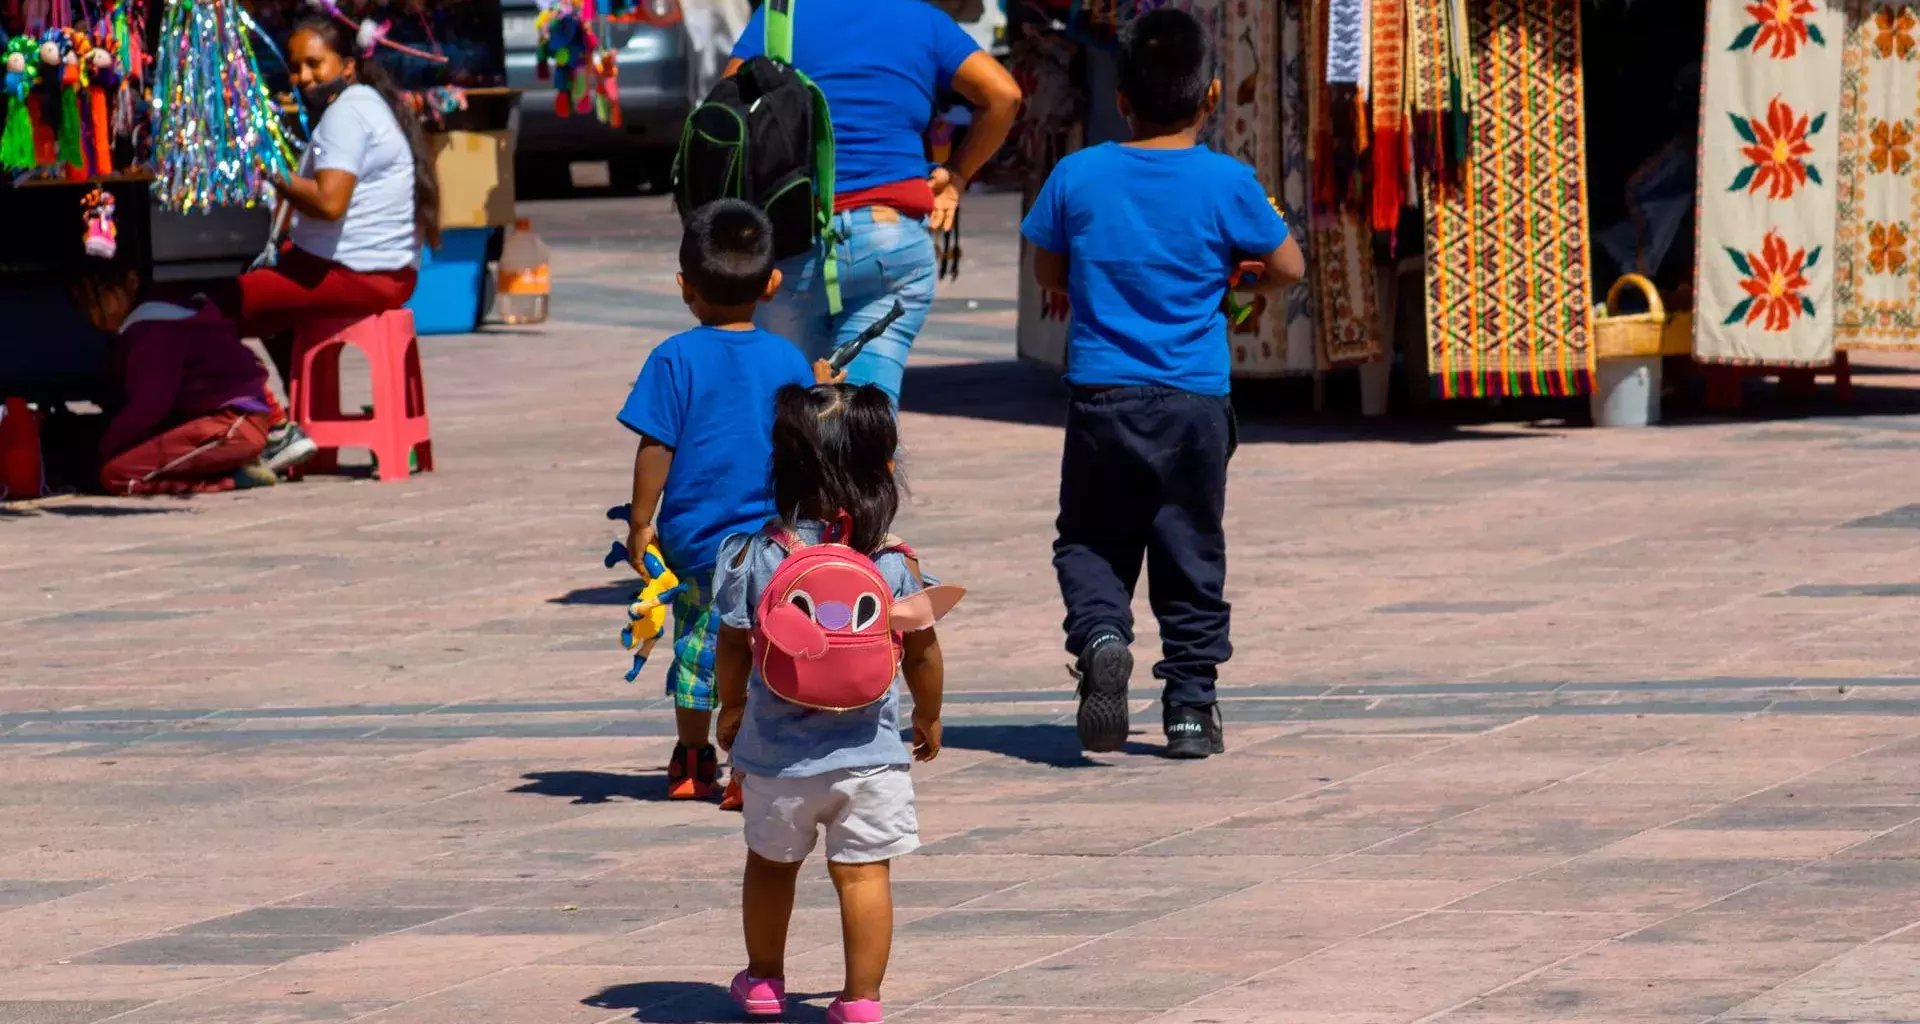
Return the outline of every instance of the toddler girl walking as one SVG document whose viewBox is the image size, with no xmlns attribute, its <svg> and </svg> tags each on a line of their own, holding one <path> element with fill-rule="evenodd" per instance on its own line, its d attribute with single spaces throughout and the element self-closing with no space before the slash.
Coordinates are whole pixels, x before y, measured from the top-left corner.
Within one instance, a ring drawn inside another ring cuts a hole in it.
<svg viewBox="0 0 1920 1024">
<path fill-rule="evenodd" d="M 799 869 L 824 832 L 829 873 L 840 899 L 846 962 L 844 986 L 827 1010 L 830 1024 L 875 1024 L 884 1020 L 879 996 L 893 938 L 890 861 L 919 847 L 910 763 L 932 760 L 940 750 L 943 664 L 933 624 L 964 592 L 926 577 L 913 550 L 888 533 L 901 499 L 893 461 L 898 439 L 891 402 L 875 386 L 825 385 L 782 388 L 777 397 L 771 480 L 777 518 L 760 533 L 730 537 L 721 547 L 714 605 L 722 623 L 714 666 L 720 701 L 718 739 L 742 780 L 747 851 L 742 912 L 749 964 L 732 982 L 731 995 L 749 1017 L 776 1017 L 784 1011 L 786 941 Z M 913 697 L 911 752 L 901 738 L 897 669 Z"/>
</svg>

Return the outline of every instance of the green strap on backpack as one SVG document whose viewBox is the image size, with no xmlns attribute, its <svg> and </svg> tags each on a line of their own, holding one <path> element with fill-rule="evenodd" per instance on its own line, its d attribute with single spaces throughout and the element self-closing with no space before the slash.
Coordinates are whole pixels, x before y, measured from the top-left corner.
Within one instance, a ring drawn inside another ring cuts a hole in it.
<svg viewBox="0 0 1920 1024">
<path fill-rule="evenodd" d="M 789 66 L 806 85 L 813 96 L 815 127 L 813 132 L 816 208 L 815 215 L 816 229 L 823 251 L 822 273 L 827 295 L 830 315 L 837 316 L 843 311 L 837 260 L 838 235 L 834 225 L 834 213 L 836 170 L 834 135 L 830 110 L 824 95 L 817 85 L 793 64 L 793 6 L 796 0 L 766 0 L 763 49 L 766 56 Z"/>
</svg>

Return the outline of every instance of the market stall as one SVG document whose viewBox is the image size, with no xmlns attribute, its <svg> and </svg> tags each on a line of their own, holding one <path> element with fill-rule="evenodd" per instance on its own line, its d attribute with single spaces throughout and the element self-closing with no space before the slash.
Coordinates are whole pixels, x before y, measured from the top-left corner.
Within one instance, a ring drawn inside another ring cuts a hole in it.
<svg viewBox="0 0 1920 1024">
<path fill-rule="evenodd" d="M 1225 97 L 1208 142 L 1255 167 L 1309 251 L 1309 281 L 1260 309 L 1231 335 L 1237 378 L 1313 373 L 1357 365 L 1377 384 L 1395 359 L 1420 395 L 1438 397 L 1579 396 L 1636 382 L 1658 409 L 1658 373 L 1622 373 L 1685 355 L 1707 375 L 1711 401 L 1737 403 L 1740 375 L 1766 372 L 1805 388 L 1816 371 L 1844 376 L 1850 348 L 1920 348 L 1920 255 L 1913 252 L 1920 166 L 1913 153 L 1920 75 L 1920 4 L 1898 0 L 1799 0 L 1759 5 L 1733 0 L 1293 0 L 1116 0 L 1108 4 L 1025 3 L 1009 25 L 1014 65 L 1030 95 L 1015 171 L 1030 195 L 1060 155 L 1124 131 L 1113 124 L 1109 65 L 1117 28 L 1141 9 L 1178 5 L 1214 27 Z M 1064 303 L 1023 280 L 1019 348 L 1024 358 L 1057 365 L 1064 355 Z M 1662 308 L 1650 321 L 1631 295 L 1640 291 Z M 1620 297 L 1622 318 L 1605 315 L 1607 295 Z"/>
<path fill-rule="evenodd" d="M 307 130 L 280 48 L 292 23 L 317 11 L 354 26 L 373 24 L 376 57 L 396 75 L 435 136 L 443 198 L 442 221 L 448 228 L 493 231 L 512 222 L 511 137 L 506 131 L 513 98 L 506 90 L 498 0 L 314 5 L 303 0 L 0 0 L 0 40 L 4 40 L 4 128 L 0 133 L 0 217 L 35 240 L 0 257 L 0 392 L 51 401 L 88 396 L 99 377 L 104 342 L 65 302 L 65 283 L 91 267 L 124 265 L 157 282 L 223 278 L 241 271 L 262 251 L 271 234 L 268 179 L 294 168 Z M 476 305 L 484 244 L 471 267 Z"/>
</svg>

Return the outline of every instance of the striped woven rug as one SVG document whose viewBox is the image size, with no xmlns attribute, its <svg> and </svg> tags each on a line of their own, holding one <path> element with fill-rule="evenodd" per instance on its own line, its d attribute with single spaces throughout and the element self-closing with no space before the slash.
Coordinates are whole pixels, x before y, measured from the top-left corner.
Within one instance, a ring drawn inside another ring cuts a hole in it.
<svg viewBox="0 0 1920 1024">
<path fill-rule="evenodd" d="M 1430 178 L 1423 187 L 1428 248 L 1426 279 L 1429 357 L 1434 393 L 1440 397 L 1580 395 L 1592 388 L 1591 301 L 1579 12 L 1579 0 L 1468 0 L 1466 5 L 1471 49 L 1472 143 L 1460 184 L 1451 189 Z M 1446 0 L 1416 0 L 1411 4 L 1416 108 L 1430 111 L 1444 106 L 1448 56 Z"/>
</svg>

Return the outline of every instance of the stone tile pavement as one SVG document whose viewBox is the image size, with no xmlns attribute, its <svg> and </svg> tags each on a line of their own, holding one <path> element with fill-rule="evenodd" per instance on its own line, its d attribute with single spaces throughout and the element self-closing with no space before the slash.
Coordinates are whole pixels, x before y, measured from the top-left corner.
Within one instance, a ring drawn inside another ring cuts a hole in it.
<svg viewBox="0 0 1920 1024">
<path fill-rule="evenodd" d="M 969 259 L 917 354 L 903 421 L 914 500 L 900 527 L 940 573 L 973 589 L 948 628 L 948 751 L 918 773 L 928 848 L 898 864 L 899 937 L 887 995 L 896 1020 L 936 1024 L 1269 1024 L 1920 1020 L 1920 523 L 1910 465 L 1920 439 L 1911 363 L 1882 358 L 1863 376 L 1863 402 L 1631 433 L 1569 429 L 1524 409 L 1440 411 L 1383 425 L 1289 413 L 1298 388 L 1250 404 L 1231 502 L 1238 655 L 1226 671 L 1230 754 L 1200 765 L 1159 761 L 1152 693 L 1140 689 L 1137 743 L 1123 755 L 1088 759 L 1075 751 L 1048 553 L 1059 416 L 1056 385 L 1010 360 L 1011 209 L 986 201 L 969 221 Z M 668 724 L 654 672 L 628 688 L 614 637 L 627 584 L 598 566 L 633 449 L 611 417 L 650 343 L 685 323 L 671 292 L 670 215 L 657 200 L 543 207 L 560 279 L 553 324 L 426 343 L 440 472 L 398 486 L 339 479 L 192 501 L 59 500 L 0 512 L 0 1021 L 6 1024 L 544 1024 L 730 1020 L 718 985 L 737 967 L 737 821 L 711 808 L 661 802 Z M 818 867 L 805 874 L 790 963 L 800 1021 L 819 1021 L 840 969 L 832 893 Z"/>
</svg>

